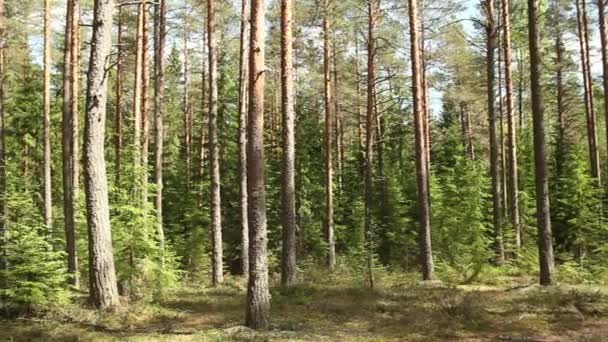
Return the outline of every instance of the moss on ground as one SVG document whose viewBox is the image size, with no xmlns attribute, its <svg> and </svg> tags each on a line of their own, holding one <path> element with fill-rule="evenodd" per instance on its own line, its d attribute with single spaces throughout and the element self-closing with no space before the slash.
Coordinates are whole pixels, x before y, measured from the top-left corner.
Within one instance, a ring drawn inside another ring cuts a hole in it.
<svg viewBox="0 0 608 342">
<path fill-rule="evenodd" d="M 531 285 L 522 285 L 523 279 L 505 279 L 500 286 L 479 285 L 451 286 L 438 283 L 418 283 L 412 275 L 397 275 L 384 278 L 376 290 L 372 291 L 348 277 L 315 274 L 287 291 L 276 288 L 272 291 L 272 329 L 264 332 L 254 332 L 242 326 L 245 287 L 241 279 L 232 279 L 219 288 L 184 286 L 159 303 L 140 303 L 127 306 L 115 313 L 101 313 L 76 305 L 36 318 L 25 318 L 0 321 L 0 340 L 15 341 L 380 341 L 481 340 L 530 341 L 603 341 L 608 334 L 608 289 L 600 287 L 563 285 L 547 288 Z"/>
</svg>

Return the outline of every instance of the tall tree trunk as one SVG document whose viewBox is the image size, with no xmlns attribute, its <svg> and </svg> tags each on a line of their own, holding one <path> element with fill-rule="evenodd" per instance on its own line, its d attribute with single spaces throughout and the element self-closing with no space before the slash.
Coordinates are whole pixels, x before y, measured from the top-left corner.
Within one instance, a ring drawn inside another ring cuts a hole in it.
<svg viewBox="0 0 608 342">
<path fill-rule="evenodd" d="M 579 38 L 581 59 L 585 98 L 585 105 L 587 128 L 587 134 L 589 154 L 590 169 L 592 177 L 596 179 L 599 185 L 600 181 L 600 168 L 599 157 L 596 128 L 596 115 L 594 102 L 592 78 L 591 77 L 591 70 L 589 55 L 589 38 L 587 18 L 586 7 L 586 0 L 576 0 L 578 34 Z"/>
<path fill-rule="evenodd" d="M 74 6 L 71 24 L 73 33 L 71 36 L 71 44 L 72 52 L 70 56 L 72 58 L 71 65 L 73 69 L 71 75 L 71 104 L 70 104 L 72 116 L 72 137 L 71 141 L 72 145 L 73 184 L 74 202 L 78 203 L 80 184 L 80 179 L 81 147 L 79 133 L 80 129 L 79 124 L 80 82 L 80 64 L 81 60 L 80 35 L 80 0 L 74 0 Z"/>
<path fill-rule="evenodd" d="M 600 31 L 601 46 L 602 60 L 602 65 L 603 75 L 602 77 L 603 83 L 605 122 L 608 122 L 608 54 L 608 26 L 606 14 L 606 2 L 603 0 L 597 0 L 598 11 Z M 606 126 L 606 140 L 608 145 L 608 123 Z"/>
<path fill-rule="evenodd" d="M 51 144 L 51 100 L 50 96 L 51 78 L 51 33 L 51 8 L 49 0 L 44 0 L 44 77 L 43 104 L 44 108 L 43 112 L 43 130 L 44 152 L 44 191 L 43 195 L 44 201 L 44 215 L 45 225 L 50 237 L 52 237 L 53 231 L 52 208 L 52 195 L 51 172 L 52 165 Z"/>
<path fill-rule="evenodd" d="M 503 208 L 503 219 L 509 217 L 509 212 L 507 204 L 508 200 L 507 169 L 506 151 L 505 140 L 504 109 L 503 86 L 502 47 L 501 43 L 503 40 L 502 30 L 499 29 L 497 45 L 498 53 L 497 69 L 498 75 L 497 85 L 498 89 L 498 110 L 499 138 L 500 152 L 501 188 Z M 499 28 L 503 26 L 500 18 L 497 23 Z M 501 18 L 501 12 L 499 9 L 498 13 L 498 17 Z"/>
<path fill-rule="evenodd" d="M 521 247 L 521 231 L 519 205 L 519 190 L 518 171 L 517 148 L 517 128 L 515 123 L 514 102 L 512 74 L 512 64 L 511 49 L 512 51 L 510 22 L 511 18 L 510 12 L 511 8 L 510 0 L 502 0 L 503 49 L 506 99 L 506 111 L 508 131 L 507 143 L 508 147 L 507 151 L 508 155 L 507 159 L 508 163 L 508 188 L 511 225 L 515 235 L 515 243 L 518 251 Z"/>
<path fill-rule="evenodd" d="M 518 81 L 518 112 L 519 126 L 520 130 L 524 129 L 525 122 L 524 113 L 524 98 L 523 100 L 524 94 L 524 68 L 523 64 L 524 64 L 523 52 L 519 49 L 518 60 L 517 62 L 519 74 Z"/>
<path fill-rule="evenodd" d="M 108 198 L 107 181 L 104 148 L 107 90 L 107 79 L 106 74 L 108 58 L 111 52 L 112 19 L 114 7 L 114 0 L 95 0 L 94 5 L 93 29 L 87 87 L 85 131 L 85 182 L 89 239 L 89 247 L 90 295 L 92 304 L 99 308 L 113 308 L 119 306 L 119 301 L 112 248 L 112 244 Z"/>
<path fill-rule="evenodd" d="M 529 34 L 531 95 L 533 120 L 535 161 L 535 176 L 538 234 L 539 259 L 540 269 L 540 285 L 551 285 L 552 283 L 554 265 L 550 211 L 548 177 L 546 158 L 546 149 L 541 80 L 541 74 L 542 60 L 540 50 L 538 18 L 538 0 L 528 0 L 528 22 Z"/>
<path fill-rule="evenodd" d="M 78 34 L 79 11 L 78 0 L 68 0 L 67 4 L 65 37 L 64 56 L 62 120 L 62 156 L 63 190 L 64 222 L 66 238 L 66 245 L 68 269 L 70 276 L 70 284 L 79 287 L 78 258 L 76 240 L 76 203 L 78 188 L 78 118 L 77 114 L 79 61 Z"/>
<path fill-rule="evenodd" d="M 266 212 L 264 138 L 264 107 L 265 69 L 265 4 L 263 0 L 251 0 L 251 28 L 249 50 L 250 61 L 249 68 L 249 105 L 248 128 L 247 156 L 248 188 L 248 211 L 250 227 L 250 269 L 248 284 L 246 315 L 246 325 L 255 329 L 264 329 L 269 327 L 270 300 L 267 249 L 267 223 Z"/>
<path fill-rule="evenodd" d="M 212 282 L 214 286 L 223 283 L 223 262 L 222 229 L 220 163 L 220 151 L 218 137 L 218 111 L 217 50 L 215 20 L 215 0 L 209 0 L 207 3 L 207 28 L 209 60 L 209 139 L 211 188 L 211 213 L 212 245 L 212 260 L 213 264 L 212 275 Z"/>
<path fill-rule="evenodd" d="M 293 0 L 281 0 L 281 87 L 282 99 L 281 103 L 283 136 L 282 181 L 282 227 L 283 231 L 281 284 L 285 287 L 293 285 L 297 279 L 296 250 L 297 246 L 296 233 L 296 210 L 295 201 L 296 197 L 295 188 L 295 124 L 293 56 L 293 34 L 292 30 L 293 24 L 292 14 Z"/>
<path fill-rule="evenodd" d="M 191 185 L 192 161 L 192 120 L 193 122 L 192 113 L 192 107 L 190 101 L 190 93 L 189 89 L 190 81 L 190 57 L 188 41 L 190 32 L 189 29 L 189 23 L 186 12 L 184 20 L 183 52 L 184 56 L 183 66 L 184 78 L 183 101 L 184 127 L 184 153 L 186 172 L 186 178 L 188 189 Z"/>
<path fill-rule="evenodd" d="M 7 226 L 6 213 L 7 206 L 6 197 L 7 192 L 6 175 L 6 141 L 5 118 L 5 95 L 4 91 L 5 77 L 5 61 L 6 39 L 6 12 L 4 0 L 0 0 L 0 270 L 5 271 L 7 267 L 6 254 L 6 230 Z"/>
<path fill-rule="evenodd" d="M 374 175 L 373 162 L 374 146 L 376 127 L 374 92 L 375 88 L 376 74 L 375 62 L 376 50 L 376 41 L 375 34 L 377 22 L 377 10 L 379 6 L 378 2 L 374 0 L 368 0 L 368 11 L 367 64 L 367 103 L 366 120 L 365 161 L 365 232 L 367 255 L 367 264 L 368 280 L 370 289 L 375 289 L 374 262 L 374 250 L 373 229 L 375 224 L 373 219 L 374 211 Z"/>
<path fill-rule="evenodd" d="M 207 139 L 208 125 L 206 124 L 207 102 L 208 99 L 207 94 L 207 59 L 202 57 L 201 89 L 201 109 L 201 117 L 200 132 L 199 143 L 200 147 L 199 154 L 199 177 L 201 181 L 203 181 L 206 167 L 207 151 L 206 145 L 207 143 Z M 206 54 L 207 40 L 207 34 L 203 32 L 203 56 L 207 55 Z M 202 200 L 200 203 L 202 204 Z"/>
<path fill-rule="evenodd" d="M 142 43 L 142 64 L 141 107 L 141 141 L 138 143 L 141 150 L 140 157 L 142 195 L 142 199 L 144 203 L 147 201 L 148 187 L 148 167 L 149 153 L 148 155 L 150 122 L 149 114 L 150 110 L 149 99 L 150 72 L 149 63 L 149 53 L 148 46 L 149 40 L 148 5 L 146 0 L 141 0 L 146 2 L 143 7 L 143 18 Z"/>
<path fill-rule="evenodd" d="M 141 130 L 142 126 L 142 99 L 143 69 L 143 57 L 144 43 L 143 38 L 145 22 L 145 6 L 146 0 L 140 0 L 138 6 L 136 40 L 135 70 L 134 79 L 133 101 L 134 129 L 133 139 L 134 143 L 133 154 L 134 157 L 133 164 L 136 170 L 139 170 L 141 159 L 141 151 L 140 144 L 142 140 L 142 134 Z M 136 187 L 135 191 L 139 197 L 139 186 Z M 139 180 L 137 176 L 135 180 Z"/>
<path fill-rule="evenodd" d="M 424 125 L 425 147 L 427 154 L 427 171 L 429 174 L 427 181 L 430 189 L 431 156 L 431 135 L 430 130 L 431 126 L 430 117 L 430 111 L 428 97 L 427 63 L 426 52 L 426 44 L 425 34 L 426 32 L 424 24 L 424 9 L 425 5 L 424 0 L 420 0 L 419 12 L 420 30 L 420 58 L 421 70 L 422 102 L 424 118 Z M 430 204 L 430 197 L 429 202 Z"/>
<path fill-rule="evenodd" d="M 365 139 L 366 134 L 365 131 L 365 122 L 363 119 L 364 117 L 362 112 L 361 99 L 361 78 L 360 67 L 359 44 L 359 40 L 357 36 L 357 32 L 355 32 L 355 57 L 355 66 L 356 88 L 356 100 L 357 116 L 358 132 L 357 132 L 359 152 L 358 151 L 359 163 L 359 171 L 361 176 L 364 176 L 365 171 L 365 150 L 366 152 Z"/>
<path fill-rule="evenodd" d="M 242 0 L 239 61 L 240 59 L 239 84 L 239 139 L 238 143 L 239 149 L 239 203 L 241 226 L 241 266 L 243 275 L 247 276 L 249 272 L 249 237 L 247 185 L 247 112 L 248 64 L 248 45 L 250 10 L 248 0 Z"/>
<path fill-rule="evenodd" d="M 124 56 L 123 37 L 123 18 L 122 6 L 118 6 L 118 32 L 116 72 L 115 99 L 116 103 L 115 114 L 115 134 L 114 138 L 115 158 L 115 183 L 119 185 L 121 173 L 121 168 L 123 141 L 123 120 L 122 97 L 123 87 L 124 71 L 123 60 Z"/>
<path fill-rule="evenodd" d="M 421 58 L 419 37 L 420 26 L 418 16 L 418 0 L 408 0 L 409 5 L 408 12 L 410 23 L 411 57 L 412 79 L 412 88 L 414 107 L 416 158 L 416 169 L 418 206 L 420 261 L 423 279 L 430 280 L 433 278 L 433 262 L 431 242 L 431 219 L 430 196 L 426 141 L 425 134 L 425 121 L 423 93 Z"/>
<path fill-rule="evenodd" d="M 425 5 L 424 0 L 420 0 L 419 7 L 419 17 L 418 21 L 420 22 L 420 67 L 422 72 L 421 76 L 422 80 L 422 102 L 424 117 L 424 142 L 427 153 L 426 164 L 427 162 L 427 169 L 430 175 L 431 169 L 431 120 L 429 111 L 428 88 L 428 83 L 426 75 L 427 68 L 426 51 L 426 29 L 424 25 L 424 11 Z M 430 176 L 428 180 L 430 188 Z"/>
<path fill-rule="evenodd" d="M 165 95 L 165 76 L 164 53 L 166 37 L 166 15 L 167 11 L 166 4 L 166 0 L 161 0 L 155 7 L 155 40 L 156 44 L 155 51 L 155 139 L 155 179 L 156 189 L 155 204 L 157 219 L 157 236 L 161 246 L 164 250 L 165 239 L 163 225 L 163 163 L 164 141 L 164 125 L 165 107 L 164 103 Z"/>
<path fill-rule="evenodd" d="M 564 58 L 565 48 L 562 35 L 561 23 L 562 17 L 558 1 L 553 1 L 555 20 L 554 19 L 555 33 L 555 49 L 556 61 L 555 59 L 556 71 L 557 94 L 556 98 L 557 102 L 558 127 L 557 128 L 557 150 L 555 154 L 556 170 L 556 178 L 560 180 L 563 175 L 563 165 L 565 161 L 566 153 L 566 139 L 565 132 L 566 128 L 565 117 L 565 112 L 566 112 L 564 99 L 566 95 L 564 80 Z"/>
<path fill-rule="evenodd" d="M 341 194 L 343 183 L 343 166 L 344 162 L 343 157 L 342 122 L 338 97 L 338 49 L 336 39 L 336 33 L 334 29 L 332 32 L 332 43 L 334 52 L 332 59 L 333 89 L 334 119 L 334 130 L 336 157 L 336 163 L 337 171 L 336 173 L 338 186 L 337 184 L 338 193 Z"/>
<path fill-rule="evenodd" d="M 325 189 L 326 195 L 325 212 L 324 233 L 326 242 L 328 247 L 327 256 L 327 265 L 330 270 L 334 270 L 336 261 L 334 227 L 333 217 L 334 213 L 333 188 L 333 156 L 332 149 L 333 145 L 332 141 L 333 129 L 332 97 L 331 84 L 331 69 L 330 65 L 332 52 L 331 51 L 329 13 L 330 2 L 326 0 L 323 21 L 323 43 L 324 75 L 324 94 L 325 116 L 325 131 L 324 135 L 325 153 Z"/>
<path fill-rule="evenodd" d="M 495 260 L 498 265 L 504 264 L 503 226 L 503 202 L 501 180 L 500 156 L 497 126 L 497 114 L 495 108 L 495 50 L 497 46 L 497 36 L 495 10 L 493 0 L 486 0 L 485 4 L 486 24 L 486 53 L 487 99 L 489 126 L 490 164 L 492 183 L 493 209 L 493 221 L 495 237 L 495 244 L 496 252 Z"/>
</svg>

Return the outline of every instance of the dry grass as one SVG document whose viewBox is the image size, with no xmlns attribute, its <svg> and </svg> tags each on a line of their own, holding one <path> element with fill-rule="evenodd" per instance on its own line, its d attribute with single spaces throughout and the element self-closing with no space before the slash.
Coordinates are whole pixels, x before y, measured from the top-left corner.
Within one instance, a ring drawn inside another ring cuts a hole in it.
<svg viewBox="0 0 608 342">
<path fill-rule="evenodd" d="M 242 326 L 245 288 L 239 279 L 233 279 L 220 288 L 185 287 L 163 302 L 155 304 L 137 304 L 113 314 L 101 314 L 77 306 L 38 320 L 26 319 L 0 322 L 0 340 L 19 341 L 401 341 L 459 340 L 470 341 L 604 341 L 608 333 L 608 296 L 603 288 L 560 286 L 545 289 L 535 286 L 472 286 L 460 287 L 418 283 L 407 277 L 388 279 L 374 292 L 354 283 L 348 277 L 317 275 L 290 289 L 273 291 L 273 322 L 271 331 L 256 333 Z M 515 279 L 513 285 L 522 279 Z"/>
</svg>

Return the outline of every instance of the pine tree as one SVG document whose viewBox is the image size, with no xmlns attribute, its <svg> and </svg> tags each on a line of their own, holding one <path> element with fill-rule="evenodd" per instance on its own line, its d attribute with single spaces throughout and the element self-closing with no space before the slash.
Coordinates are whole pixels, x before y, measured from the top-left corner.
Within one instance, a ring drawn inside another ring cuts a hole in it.
<svg viewBox="0 0 608 342">
<path fill-rule="evenodd" d="M 90 297 L 92 304 L 99 308 L 113 308 L 119 305 L 118 293 L 112 247 L 104 147 L 107 87 L 106 65 L 111 48 L 112 18 L 114 4 L 113 0 L 96 0 L 94 4 L 94 22 L 91 53 L 88 73 L 87 94 L 87 110 L 85 124 L 85 184 L 87 208 L 87 217 L 89 237 L 89 285 Z"/>
<path fill-rule="evenodd" d="M 264 153 L 264 107 L 265 69 L 265 6 L 263 0 L 251 0 L 251 28 L 249 50 L 250 61 L 249 68 L 249 101 L 247 159 L 248 185 L 248 209 L 250 228 L 249 240 L 251 244 L 249 258 L 250 262 L 248 284 L 246 314 L 246 325 L 255 329 L 265 329 L 269 327 L 270 302 L 267 245 L 267 228 Z"/>
<path fill-rule="evenodd" d="M 531 92 L 534 136 L 534 144 L 535 174 L 538 238 L 539 257 L 540 269 L 540 285 L 552 285 L 554 264 L 550 212 L 547 168 L 546 155 L 544 118 L 543 113 L 544 109 L 540 79 L 542 62 L 539 45 L 538 0 L 528 0 L 528 19 L 531 79 Z"/>
<path fill-rule="evenodd" d="M 50 120 L 51 108 L 50 90 L 51 80 L 51 42 L 50 38 L 51 32 L 51 6 L 49 0 L 44 0 L 44 7 L 44 64 L 43 117 L 44 166 L 44 189 L 43 193 L 44 203 L 44 211 L 45 225 L 50 236 L 52 236 L 53 230 L 52 200 L 51 167 L 52 167 L 51 134 L 51 124 Z"/>
<path fill-rule="evenodd" d="M 281 0 L 281 88 L 282 98 L 281 105 L 283 129 L 282 192 L 282 220 L 283 238 L 281 283 L 285 287 L 293 285 L 296 281 L 297 275 L 296 252 L 296 232 L 295 181 L 295 121 L 293 71 L 293 37 L 292 28 L 293 24 L 292 9 L 293 5 L 292 0 Z"/>
<path fill-rule="evenodd" d="M 500 154 L 497 128 L 498 120 L 498 116 L 495 107 L 495 50 L 497 47 L 497 25 L 496 20 L 495 5 L 493 0 L 487 0 L 484 5 L 486 20 L 485 26 L 486 34 L 486 58 L 487 98 L 489 129 L 490 163 L 492 182 L 493 210 L 493 219 L 496 254 L 496 263 L 500 265 L 504 262 L 503 227 L 503 202 Z"/>
<path fill-rule="evenodd" d="M 327 265 L 330 270 L 334 269 L 336 264 L 335 247 L 334 216 L 333 172 L 333 120 L 332 95 L 331 84 L 332 86 L 330 60 L 332 55 L 330 39 L 330 29 L 331 25 L 330 20 L 332 2 L 328 0 L 324 4 L 324 15 L 322 20 L 323 32 L 323 59 L 324 81 L 324 100 L 325 122 L 324 140 L 325 166 L 325 207 L 324 233 L 327 246 Z"/>
<path fill-rule="evenodd" d="M 424 120 L 424 109 L 422 97 L 422 71 L 420 62 L 419 39 L 418 5 L 417 0 L 409 0 L 409 5 L 408 12 L 410 21 L 411 57 L 411 66 L 413 77 L 413 82 L 412 89 L 414 101 L 414 113 L 416 148 L 416 169 L 418 196 L 418 207 L 420 258 L 423 280 L 432 280 L 433 276 L 433 262 L 431 242 L 431 217 L 429 179 L 429 174 L 427 158 L 428 158 Z"/>
<path fill-rule="evenodd" d="M 79 163 L 78 115 L 79 70 L 78 65 L 80 60 L 79 55 L 78 23 L 80 19 L 79 12 L 79 0 L 69 0 L 67 4 L 64 55 L 63 85 L 62 130 L 63 192 L 64 220 L 66 239 L 66 248 L 68 256 L 68 271 L 71 277 L 70 281 L 75 287 L 79 287 L 78 261 L 76 227 L 76 204 L 78 191 Z"/>
<path fill-rule="evenodd" d="M 214 0 L 210 0 L 207 3 L 207 38 L 209 57 L 209 133 L 210 167 L 209 171 L 211 179 L 211 210 L 212 248 L 213 264 L 212 281 L 215 286 L 223 282 L 223 258 L 222 235 L 221 190 L 220 169 L 220 142 L 218 136 L 218 84 L 217 49 L 215 19 L 215 5 Z"/>
<path fill-rule="evenodd" d="M 241 226 L 241 267 L 243 275 L 247 276 L 249 272 L 249 236 L 247 186 L 247 171 L 246 167 L 247 163 L 247 111 L 248 103 L 247 92 L 249 75 L 248 74 L 248 51 L 249 23 L 250 9 L 248 0 L 242 0 L 241 19 L 239 61 L 240 65 L 239 74 L 239 105 L 238 109 L 239 115 L 239 184 L 240 197 L 239 201 Z M 204 160 L 201 153 L 201 161 Z"/>
</svg>

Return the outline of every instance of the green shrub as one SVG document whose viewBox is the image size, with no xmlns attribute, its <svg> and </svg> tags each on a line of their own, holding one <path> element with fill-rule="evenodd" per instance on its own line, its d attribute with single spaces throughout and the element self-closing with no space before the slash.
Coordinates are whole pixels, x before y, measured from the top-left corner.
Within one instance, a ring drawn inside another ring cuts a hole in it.
<svg viewBox="0 0 608 342">
<path fill-rule="evenodd" d="M 55 251 L 45 228 L 29 193 L 10 193 L 7 199 L 8 205 L 7 227 L 5 244 L 6 254 L 6 268 L 0 271 L 0 295 L 12 309 L 19 311 L 36 311 L 67 303 L 69 299 L 69 292 L 67 288 L 67 274 L 65 264 L 65 252 Z"/>
<path fill-rule="evenodd" d="M 163 297 L 166 292 L 175 288 L 180 275 L 178 271 L 178 259 L 170 248 L 170 244 L 165 243 L 164 249 L 160 243 L 157 233 L 157 220 L 155 211 L 151 203 L 147 201 L 143 203 L 137 201 L 138 193 L 138 189 L 115 189 L 113 198 L 115 202 L 112 208 L 112 223 L 114 250 L 118 279 L 124 286 L 125 294 L 129 294 L 132 299 L 150 300 Z M 151 185 L 147 192 L 151 194 L 156 190 Z"/>
<path fill-rule="evenodd" d="M 437 260 L 439 275 L 445 277 L 444 280 L 456 283 L 471 282 L 475 280 L 492 255 L 489 227 L 485 219 L 486 205 L 487 207 L 486 194 L 488 182 L 485 171 L 478 162 L 461 157 L 456 157 L 454 167 L 445 168 L 437 180 L 437 186 L 434 190 L 433 205 L 433 239 Z"/>
</svg>

